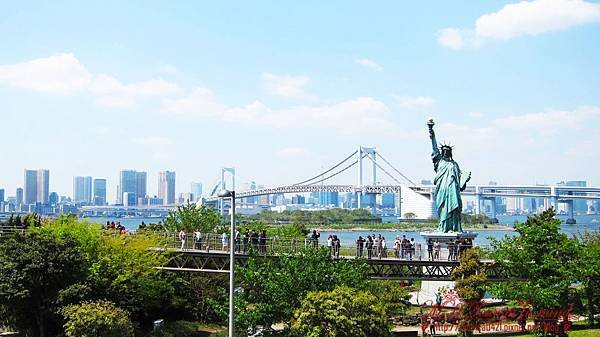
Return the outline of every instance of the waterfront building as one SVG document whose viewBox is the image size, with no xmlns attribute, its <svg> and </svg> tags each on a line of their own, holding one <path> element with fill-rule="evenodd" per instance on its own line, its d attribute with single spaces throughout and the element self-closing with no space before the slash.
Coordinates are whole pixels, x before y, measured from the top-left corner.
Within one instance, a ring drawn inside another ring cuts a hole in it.
<svg viewBox="0 0 600 337">
<path fill-rule="evenodd" d="M 198 182 L 192 182 L 190 186 L 190 191 L 192 194 L 194 198 L 194 201 L 199 201 L 202 197 L 202 190 L 203 186 L 202 183 Z"/>
<path fill-rule="evenodd" d="M 123 200 L 123 205 L 126 206 L 133 206 L 137 205 L 137 197 L 135 192 L 124 192 L 122 196 Z"/>
<path fill-rule="evenodd" d="M 25 188 L 24 193 L 24 203 L 27 204 L 36 204 L 34 203 L 47 204 L 48 203 L 49 189 L 49 170 L 42 169 L 34 170 L 27 170 L 26 168 L 24 176 L 24 184 Z"/>
<path fill-rule="evenodd" d="M 339 196 L 338 192 L 332 192 L 326 191 L 324 192 L 318 192 L 318 204 L 322 206 L 330 206 L 339 207 Z"/>
<path fill-rule="evenodd" d="M 180 193 L 177 203 L 181 205 L 181 204 L 185 204 L 189 202 L 193 202 L 194 198 L 194 197 L 192 193 Z"/>
<path fill-rule="evenodd" d="M 92 203 L 92 176 L 77 176 L 73 178 L 73 198 L 74 202 L 89 205 Z"/>
<path fill-rule="evenodd" d="M 35 204 L 37 197 L 37 171 L 33 170 L 27 170 L 27 168 L 24 172 L 24 200 L 23 200 L 25 204 Z"/>
<path fill-rule="evenodd" d="M 296 204 L 298 205 L 305 204 L 305 197 L 301 195 L 294 195 L 296 196 L 292 196 L 292 204 Z"/>
<path fill-rule="evenodd" d="M 163 171 L 159 173 L 158 190 L 158 197 L 163 199 L 164 203 L 167 205 L 171 205 L 175 203 L 175 182 L 176 176 L 175 172 L 169 171 Z"/>
<path fill-rule="evenodd" d="M 133 170 L 122 170 L 120 173 L 120 178 L 117 199 L 117 204 L 125 204 L 124 193 L 128 193 L 143 197 L 147 194 L 147 172 L 140 172 Z"/>
<path fill-rule="evenodd" d="M 98 178 L 100 179 L 94 179 L 93 184 L 93 204 L 97 206 L 101 206 L 106 205 L 106 193 L 107 181 L 106 179 L 102 179 Z"/>
<path fill-rule="evenodd" d="M 24 195 L 23 188 L 17 188 L 16 190 L 15 199 L 15 203 L 16 205 L 20 205 L 23 204 L 23 199 Z"/>
<path fill-rule="evenodd" d="M 36 202 L 44 205 L 48 204 L 49 192 L 49 170 L 43 169 L 39 169 L 37 172 L 37 197 Z"/>
<path fill-rule="evenodd" d="M 244 184 L 244 190 L 255 190 L 257 189 L 257 185 L 255 181 L 251 181 Z M 258 198 L 256 197 L 249 197 L 245 198 L 246 203 L 250 204 L 254 204 L 258 203 Z"/>
<path fill-rule="evenodd" d="M 396 198 L 394 193 L 383 193 L 381 196 L 381 207 L 384 208 L 395 208 L 395 200 Z"/>
<path fill-rule="evenodd" d="M 5 191 L 4 189 L 0 189 L 0 203 L 3 203 L 4 201 L 5 195 Z"/>
</svg>

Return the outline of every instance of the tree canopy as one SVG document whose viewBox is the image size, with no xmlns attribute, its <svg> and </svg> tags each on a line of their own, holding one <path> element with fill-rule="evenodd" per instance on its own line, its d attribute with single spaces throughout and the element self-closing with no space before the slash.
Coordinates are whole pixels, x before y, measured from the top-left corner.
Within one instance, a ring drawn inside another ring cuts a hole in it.
<svg viewBox="0 0 600 337">
<path fill-rule="evenodd" d="M 382 301 L 368 291 L 360 291 L 344 286 L 340 286 L 330 291 L 310 291 L 302 301 L 300 307 L 295 311 L 294 322 L 291 327 L 292 336 L 320 337 L 324 336 L 331 337 L 369 337 L 390 336 L 390 325 Z"/>
<path fill-rule="evenodd" d="M 79 304 L 74 304 L 64 307 L 61 311 L 66 321 L 64 325 L 65 333 L 65 337 L 133 337 L 134 333 L 134 329 L 126 311 L 118 307 L 114 303 L 104 300 L 98 301 L 86 301 Z"/>
<path fill-rule="evenodd" d="M 577 240 L 569 237 L 565 234 L 560 232 L 561 221 L 555 217 L 555 212 L 551 209 L 538 215 L 530 216 L 525 223 L 517 224 L 515 228 L 519 235 L 498 240 L 492 240 L 493 252 L 492 257 L 502 268 L 510 273 L 513 277 L 507 281 L 493 284 L 492 289 L 499 298 L 523 301 L 530 303 L 536 309 L 550 309 L 557 308 L 566 303 L 568 298 L 569 286 L 576 281 L 576 273 Z"/>
</svg>

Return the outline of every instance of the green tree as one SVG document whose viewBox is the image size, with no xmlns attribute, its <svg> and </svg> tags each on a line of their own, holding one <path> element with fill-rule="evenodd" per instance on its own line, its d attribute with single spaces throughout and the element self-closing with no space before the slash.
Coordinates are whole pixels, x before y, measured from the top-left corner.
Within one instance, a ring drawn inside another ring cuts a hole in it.
<svg viewBox="0 0 600 337">
<path fill-rule="evenodd" d="M 460 320 L 458 326 L 458 331 L 464 336 L 473 336 L 473 329 L 479 329 L 478 315 L 482 304 L 482 300 L 486 290 L 486 285 L 487 277 L 483 269 L 478 250 L 476 249 L 468 249 L 461 254 L 460 261 L 460 265 L 453 270 L 452 274 L 452 278 L 455 282 L 455 289 L 457 293 L 463 301 L 460 308 Z"/>
<path fill-rule="evenodd" d="M 568 306 L 570 286 L 576 281 L 578 246 L 577 240 L 559 232 L 561 221 L 555 217 L 555 212 L 551 209 L 537 215 L 528 217 L 526 222 L 515 226 L 518 235 L 497 240 L 492 239 L 492 246 L 494 250 L 491 255 L 501 269 L 509 273 L 511 278 L 505 282 L 494 283 L 491 287 L 492 292 L 499 298 L 520 301 L 525 301 L 532 305 L 534 317 L 543 311 L 547 313 L 551 310 L 564 310 Z M 546 317 L 548 323 L 550 318 Z"/>
<path fill-rule="evenodd" d="M 82 290 L 86 288 L 79 285 L 85 278 L 85 271 L 88 265 L 80 252 L 75 239 L 70 236 L 66 236 L 61 239 L 36 232 L 28 232 L 24 234 L 16 233 L 1 237 L 0 242 L 0 319 L 2 324 L 26 332 L 27 336 L 34 337 L 42 337 L 55 334 L 60 327 L 60 318 L 55 315 L 68 298 L 82 293 L 74 289 Z"/>
<path fill-rule="evenodd" d="M 355 290 L 345 286 L 340 286 L 331 291 L 321 291 L 309 292 L 302 301 L 300 306 L 295 312 L 294 316 L 295 320 L 291 328 L 292 334 L 296 336 L 319 337 L 358 337 L 363 336 L 367 337 L 390 336 L 390 326 L 383 306 L 378 298 L 369 292 Z"/>
<path fill-rule="evenodd" d="M 204 233 L 212 232 L 221 222 L 221 216 L 214 208 L 203 205 L 198 206 L 194 203 L 189 203 L 178 206 L 176 210 L 170 212 L 164 222 L 164 227 L 169 231 L 179 231 L 183 229 L 188 232 L 195 230 L 198 230 Z"/>
<path fill-rule="evenodd" d="M 133 325 L 129 318 L 127 311 L 115 306 L 112 302 L 101 300 L 99 301 L 88 301 L 78 304 L 66 306 L 61 311 L 65 319 L 64 329 L 66 337 L 134 337 L 134 331 Z"/>
<path fill-rule="evenodd" d="M 588 320 L 588 324 L 593 327 L 595 322 L 594 318 L 600 311 L 600 264 L 596 262 L 600 261 L 600 235 L 597 231 L 596 233 L 588 233 L 582 236 L 581 241 L 581 245 L 579 249 L 578 262 L 576 263 L 577 277 L 579 281 L 583 284 L 584 296 L 586 303 Z"/>
<path fill-rule="evenodd" d="M 149 232 L 141 233 L 137 235 L 120 235 L 100 230 L 99 226 L 77 221 L 75 217 L 69 216 L 63 216 L 54 221 L 45 224 L 40 228 L 34 228 L 29 231 L 39 233 L 44 236 L 61 240 L 65 238 L 73 238 L 76 242 L 78 252 L 85 262 L 85 284 L 88 290 L 85 299 L 106 299 L 128 311 L 135 322 L 142 325 L 147 325 L 164 311 L 169 309 L 174 290 L 173 286 L 176 275 L 164 272 L 154 267 L 164 265 L 167 257 L 163 251 L 150 248 L 162 246 L 162 238 L 160 234 Z"/>
<path fill-rule="evenodd" d="M 416 214 L 411 212 L 408 212 L 404 214 L 404 218 L 409 219 L 414 219 L 416 218 Z"/>
<path fill-rule="evenodd" d="M 299 306 L 301 301 L 309 291 L 325 290 L 332 290 L 340 284 L 363 289 L 369 285 L 366 275 L 366 263 L 362 260 L 332 260 L 327 250 L 323 248 L 316 251 L 308 249 L 300 253 L 280 256 L 277 260 L 260 257 L 250 257 L 246 267 L 240 267 L 237 273 L 239 281 L 244 291 L 236 297 L 237 326 L 244 329 L 260 326 L 270 329 L 272 324 L 282 322 L 289 322 L 293 315 L 294 310 Z"/>
</svg>

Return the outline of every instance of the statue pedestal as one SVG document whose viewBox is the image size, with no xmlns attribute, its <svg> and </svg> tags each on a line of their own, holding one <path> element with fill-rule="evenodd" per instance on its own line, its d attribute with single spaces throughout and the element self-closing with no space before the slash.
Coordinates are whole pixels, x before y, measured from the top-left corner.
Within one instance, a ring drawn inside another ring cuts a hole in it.
<svg viewBox="0 0 600 337">
<path fill-rule="evenodd" d="M 447 233 L 436 231 L 427 231 L 425 232 L 420 232 L 420 235 L 424 238 L 426 242 L 431 238 L 434 243 L 437 239 L 441 243 L 442 247 L 447 247 L 447 243 L 452 240 L 463 238 L 467 238 L 473 240 L 477 237 L 478 233 L 469 231 L 457 232 L 445 232 Z"/>
</svg>

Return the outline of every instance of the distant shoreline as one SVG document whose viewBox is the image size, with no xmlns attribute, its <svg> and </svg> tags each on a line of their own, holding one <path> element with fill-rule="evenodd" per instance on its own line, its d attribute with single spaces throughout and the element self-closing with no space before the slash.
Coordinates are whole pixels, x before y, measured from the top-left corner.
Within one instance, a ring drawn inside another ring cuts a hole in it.
<svg viewBox="0 0 600 337">
<path fill-rule="evenodd" d="M 371 231 L 384 232 L 415 232 L 434 231 L 436 228 L 429 227 L 415 228 L 417 227 L 409 228 L 387 228 L 367 227 L 345 228 L 341 229 L 329 227 L 310 227 L 311 231 L 316 230 L 324 232 L 367 232 Z M 514 227 L 498 225 L 493 225 L 492 227 L 484 228 L 464 228 L 465 231 L 515 231 Z"/>
</svg>

